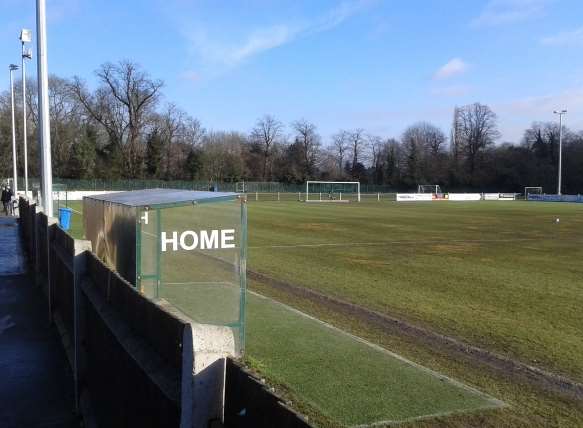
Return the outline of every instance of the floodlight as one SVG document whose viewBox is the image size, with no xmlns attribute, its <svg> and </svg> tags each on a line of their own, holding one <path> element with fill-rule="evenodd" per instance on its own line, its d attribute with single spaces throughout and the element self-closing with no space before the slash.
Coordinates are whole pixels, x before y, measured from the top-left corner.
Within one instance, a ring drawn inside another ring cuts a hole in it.
<svg viewBox="0 0 583 428">
<path fill-rule="evenodd" d="M 32 50 L 29 48 L 25 49 L 24 49 L 22 53 L 23 58 L 30 59 L 32 59 Z"/>
<path fill-rule="evenodd" d="M 563 120 L 563 115 L 567 113 L 566 109 L 561 110 L 554 110 L 553 113 L 559 115 L 559 148 L 558 171 L 558 175 L 557 194 L 561 196 L 562 184 L 562 142 Z"/>
<path fill-rule="evenodd" d="M 18 68 L 18 65 L 12 64 L 9 65 L 9 70 L 12 71 L 18 70 L 19 66 Z"/>
<path fill-rule="evenodd" d="M 30 43 L 32 40 L 32 31 L 28 29 L 22 29 L 19 37 L 22 43 Z"/>
</svg>

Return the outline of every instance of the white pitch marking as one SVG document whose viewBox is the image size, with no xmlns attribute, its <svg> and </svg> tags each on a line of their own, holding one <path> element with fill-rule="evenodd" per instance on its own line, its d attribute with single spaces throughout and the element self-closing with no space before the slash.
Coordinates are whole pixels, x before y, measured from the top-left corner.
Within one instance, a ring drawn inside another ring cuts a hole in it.
<svg viewBox="0 0 583 428">
<path fill-rule="evenodd" d="M 382 246 L 396 244 L 437 244 L 460 243 L 485 243 L 508 242 L 513 242 L 536 241 L 546 238 L 527 238 L 505 239 L 466 240 L 400 240 L 392 241 L 370 242 L 358 242 L 336 243 L 291 244 L 287 245 L 248 246 L 248 248 L 252 249 L 271 248 L 276 249 L 312 247 L 337 247 L 360 246 Z"/>
<path fill-rule="evenodd" d="M 476 388 L 466 384 L 414 362 L 401 355 L 353 334 L 295 308 L 271 298 L 253 291 L 246 289 L 247 293 L 263 300 L 269 301 L 274 304 L 282 307 L 289 311 L 307 319 L 311 320 L 330 330 L 350 338 L 353 340 L 384 354 L 394 358 L 431 376 L 450 383 L 451 384 L 479 396 L 490 404 L 487 406 L 481 406 L 474 409 L 467 409 L 467 411 L 491 408 L 505 407 L 506 403 L 493 397 L 488 394 L 483 392 Z M 350 428 L 357 428 L 372 427 L 387 423 L 402 423 L 416 418 L 411 418 L 400 421 L 388 421 L 378 422 L 366 425 L 355 425 Z M 433 415 L 426 415 L 427 417 L 438 416 L 439 414 Z"/>
</svg>

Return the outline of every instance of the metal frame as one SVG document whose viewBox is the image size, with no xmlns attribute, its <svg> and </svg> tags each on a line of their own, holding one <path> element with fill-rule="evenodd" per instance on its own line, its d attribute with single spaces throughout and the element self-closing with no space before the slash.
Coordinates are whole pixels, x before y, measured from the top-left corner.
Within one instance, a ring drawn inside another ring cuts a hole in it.
<svg viewBox="0 0 583 428">
<path fill-rule="evenodd" d="M 429 187 L 433 188 L 434 191 L 431 193 L 436 194 L 443 194 L 440 185 L 433 185 L 423 184 L 419 184 L 418 186 L 417 193 L 424 193 L 426 192 L 422 192 L 421 189 L 423 187 Z M 438 191 L 439 188 L 439 193 Z"/>
<path fill-rule="evenodd" d="M 540 189 L 540 193 L 542 196 L 543 192 L 543 187 L 541 186 L 533 186 L 531 187 L 525 187 L 524 190 L 524 195 L 526 202 L 528 199 L 528 192 L 527 194 L 528 189 Z"/>
<path fill-rule="evenodd" d="M 312 184 L 356 184 L 357 186 L 357 201 L 360 202 L 361 200 L 360 186 L 360 182 L 356 181 L 328 181 L 308 180 L 310 181 L 306 181 L 306 189 L 305 196 L 306 194 L 305 200 L 306 202 L 310 201 L 309 196 L 309 185 Z M 320 199 L 321 201 L 321 196 Z"/>
<path fill-rule="evenodd" d="M 247 201 L 245 197 L 222 197 L 192 202 L 182 202 L 166 204 L 159 204 L 146 207 L 135 207 L 137 211 L 136 232 L 136 289 L 142 291 L 142 279 L 156 279 L 156 298 L 159 298 L 159 289 L 162 283 L 162 268 L 161 263 L 160 240 L 162 224 L 162 210 L 170 208 L 177 208 L 187 206 L 209 203 L 226 202 L 235 202 L 239 201 L 241 209 L 240 217 L 241 223 L 240 255 L 239 266 L 239 285 L 241 293 L 239 308 L 239 318 L 238 323 L 226 325 L 229 327 L 238 328 L 241 353 L 244 354 L 245 336 L 245 318 L 246 296 L 246 265 L 248 232 L 247 231 Z M 142 226 L 141 213 L 156 210 L 156 228 L 157 232 L 156 249 L 156 269 L 154 274 L 143 275 L 141 270 L 142 266 Z"/>
</svg>

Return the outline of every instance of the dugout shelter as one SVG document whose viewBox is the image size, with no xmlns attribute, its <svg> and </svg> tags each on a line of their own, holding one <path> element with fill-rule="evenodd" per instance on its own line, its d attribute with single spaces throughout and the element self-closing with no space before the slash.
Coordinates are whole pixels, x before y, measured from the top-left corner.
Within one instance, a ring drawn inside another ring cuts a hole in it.
<svg viewBox="0 0 583 428">
<path fill-rule="evenodd" d="M 231 330 L 237 354 L 242 354 L 244 345 L 247 227 L 246 198 L 236 193 L 194 191 L 167 189 L 148 189 L 144 190 L 110 193 L 84 197 L 83 212 L 85 237 L 92 242 L 93 252 L 147 297 L 170 305 L 198 324 Z"/>
</svg>

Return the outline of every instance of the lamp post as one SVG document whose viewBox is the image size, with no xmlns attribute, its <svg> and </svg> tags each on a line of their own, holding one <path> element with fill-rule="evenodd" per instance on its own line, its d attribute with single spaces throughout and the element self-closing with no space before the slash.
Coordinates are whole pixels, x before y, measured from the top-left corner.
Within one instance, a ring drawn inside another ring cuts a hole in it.
<svg viewBox="0 0 583 428">
<path fill-rule="evenodd" d="M 48 71 L 46 29 L 46 4 L 45 0 L 36 0 L 36 7 L 37 39 L 37 54 L 38 106 L 40 155 L 41 159 L 41 185 L 42 205 L 47 216 L 51 217 L 53 213 L 52 186 L 51 147 L 49 110 Z"/>
<path fill-rule="evenodd" d="M 562 182 L 562 127 L 563 129 L 562 123 L 562 119 L 563 115 L 567 113 L 566 109 L 561 110 L 556 110 L 552 112 L 559 115 L 559 149 L 558 172 L 558 177 L 557 194 L 561 196 Z"/>
<path fill-rule="evenodd" d="M 21 65 L 22 77 L 22 89 L 23 111 L 23 132 L 24 154 L 24 167 L 25 189 L 25 196 L 28 197 L 28 192 L 29 188 L 28 183 L 28 177 L 27 132 L 26 85 L 26 77 L 25 60 L 33 58 L 30 49 L 26 48 L 24 44 L 31 42 L 32 38 L 31 30 L 26 29 L 22 29 L 19 38 L 21 40 L 22 50 L 22 61 Z"/>
<path fill-rule="evenodd" d="M 10 64 L 9 67 L 10 80 L 11 100 L 11 108 L 12 130 L 12 141 L 13 163 L 13 183 L 12 188 L 14 196 L 17 197 L 18 188 L 17 183 L 17 158 L 16 141 L 15 118 L 15 105 L 14 96 L 13 73 L 14 71 L 18 70 L 18 66 L 14 64 Z"/>
</svg>

